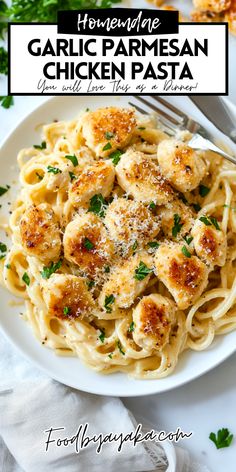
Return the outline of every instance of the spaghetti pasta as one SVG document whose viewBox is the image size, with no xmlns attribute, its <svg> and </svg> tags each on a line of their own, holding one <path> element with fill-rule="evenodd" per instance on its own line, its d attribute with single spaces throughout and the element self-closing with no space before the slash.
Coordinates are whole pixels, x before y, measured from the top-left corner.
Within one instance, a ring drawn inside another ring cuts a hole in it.
<svg viewBox="0 0 236 472">
<path fill-rule="evenodd" d="M 21 150 L 17 158 L 20 170 L 20 190 L 9 222 L 12 245 L 2 265 L 2 280 L 8 290 L 25 301 L 25 318 L 30 324 L 38 340 L 61 355 L 75 355 L 92 369 L 107 374 L 122 370 L 135 378 L 148 379 L 164 378 L 174 370 L 181 352 L 187 349 L 199 351 L 209 348 L 216 335 L 224 334 L 236 328 L 236 202 L 234 166 L 211 152 L 199 153 L 188 147 L 189 133 L 182 133 L 178 139 L 170 138 L 164 133 L 155 116 L 136 116 L 135 109 L 110 108 L 81 112 L 78 119 L 68 122 L 55 122 L 43 127 L 43 146 Z"/>
</svg>

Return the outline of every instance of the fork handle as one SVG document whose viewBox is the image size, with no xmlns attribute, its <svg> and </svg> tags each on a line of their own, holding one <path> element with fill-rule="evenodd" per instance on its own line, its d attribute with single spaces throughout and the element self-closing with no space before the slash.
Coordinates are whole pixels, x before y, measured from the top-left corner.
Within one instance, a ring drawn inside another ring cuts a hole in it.
<svg viewBox="0 0 236 472">
<path fill-rule="evenodd" d="M 236 164 L 236 157 L 233 156 L 227 153 L 213 143 L 209 140 L 205 138 L 203 138 L 200 134 L 196 133 L 191 139 L 189 143 L 190 146 L 194 149 L 206 150 L 210 150 L 224 157 L 228 160 L 235 164 Z"/>
</svg>

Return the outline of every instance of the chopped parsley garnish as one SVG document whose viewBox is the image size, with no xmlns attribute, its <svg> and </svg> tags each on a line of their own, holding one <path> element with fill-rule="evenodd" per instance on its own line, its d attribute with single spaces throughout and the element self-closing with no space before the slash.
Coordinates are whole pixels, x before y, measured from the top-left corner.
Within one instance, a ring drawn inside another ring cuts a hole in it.
<svg viewBox="0 0 236 472">
<path fill-rule="evenodd" d="M 43 176 L 41 175 L 37 172 L 36 171 L 36 175 L 40 181 L 43 179 Z"/>
<path fill-rule="evenodd" d="M 4 195 L 9 189 L 11 187 L 7 185 L 5 189 L 5 187 L 0 187 L 0 196 Z"/>
<path fill-rule="evenodd" d="M 209 436 L 209 439 L 214 442 L 215 445 L 217 449 L 228 447 L 231 445 L 233 438 L 233 434 L 229 432 L 228 428 L 223 428 L 219 430 L 218 429 L 217 436 L 215 433 L 211 432 Z"/>
<path fill-rule="evenodd" d="M 117 150 L 113 152 L 108 156 L 112 161 L 115 167 L 119 162 L 122 154 L 124 154 L 124 151 L 118 150 Z"/>
<path fill-rule="evenodd" d="M 64 315 L 68 315 L 71 311 L 70 307 L 66 306 L 63 308 L 63 313 Z"/>
<path fill-rule="evenodd" d="M 0 98 L 1 106 L 6 109 L 9 109 L 14 103 L 14 101 L 13 96 L 7 95 L 5 96 L 0 96 Z"/>
<path fill-rule="evenodd" d="M 230 205 L 224 204 L 223 206 L 224 208 L 228 208 L 234 211 L 236 211 L 236 207 L 231 207 Z"/>
<path fill-rule="evenodd" d="M 149 205 L 149 209 L 154 210 L 155 210 L 156 206 L 157 205 L 153 202 L 152 201 Z"/>
<path fill-rule="evenodd" d="M 145 130 L 147 128 L 143 127 L 138 127 L 138 130 Z"/>
<path fill-rule="evenodd" d="M 100 341 L 103 343 L 104 343 L 105 335 L 105 329 L 103 328 L 100 329 L 101 334 L 99 336 Z"/>
<path fill-rule="evenodd" d="M 181 249 L 181 250 L 185 257 L 186 256 L 187 258 L 191 258 L 191 254 L 188 250 L 186 246 L 183 246 Z"/>
<path fill-rule="evenodd" d="M 125 355 L 125 352 L 124 351 L 121 343 L 119 339 L 117 342 L 117 346 L 122 355 Z"/>
<path fill-rule="evenodd" d="M 30 284 L 30 278 L 26 272 L 23 274 L 23 275 L 22 279 L 28 287 Z"/>
<path fill-rule="evenodd" d="M 184 239 L 189 246 L 192 241 L 193 239 L 193 237 L 189 236 L 191 237 L 186 236 L 182 239 Z"/>
<path fill-rule="evenodd" d="M 7 22 L 5 21 L 0 21 L 0 39 L 4 40 L 4 35 L 7 29 Z M 2 16 L 2 13 L 0 13 L 0 16 Z M 1 4 L 3 3 L 5 2 L 1 2 Z"/>
<path fill-rule="evenodd" d="M 104 135 L 107 140 L 109 140 L 115 137 L 115 134 L 112 132 L 105 132 L 105 134 Z"/>
<path fill-rule="evenodd" d="M 137 250 L 138 244 L 137 239 L 133 244 L 132 247 L 133 252 L 135 252 L 136 248 Z"/>
<path fill-rule="evenodd" d="M 107 356 L 111 359 L 112 359 L 113 353 L 114 352 L 111 353 Z"/>
<path fill-rule="evenodd" d="M 186 198 L 181 192 L 179 195 L 180 200 L 185 204 L 188 204 L 188 200 Z"/>
<path fill-rule="evenodd" d="M 69 174 L 71 182 L 75 179 L 76 179 L 76 175 L 74 173 L 69 171 Z"/>
<path fill-rule="evenodd" d="M 134 321 L 132 321 L 128 329 L 129 334 L 130 333 L 133 332 L 135 328 L 135 324 Z"/>
<path fill-rule="evenodd" d="M 110 150 L 112 147 L 111 143 L 109 141 L 103 148 L 102 150 L 105 151 Z"/>
<path fill-rule="evenodd" d="M 90 280 L 87 282 L 88 288 L 92 288 L 95 284 L 95 281 L 94 280 Z"/>
<path fill-rule="evenodd" d="M 34 148 L 40 150 L 46 149 L 46 142 L 44 141 L 39 145 L 33 145 Z"/>
<path fill-rule="evenodd" d="M 109 267 L 108 265 L 104 267 L 104 272 L 106 273 L 110 273 L 110 265 Z"/>
<path fill-rule="evenodd" d="M 93 249 L 94 247 L 94 245 L 86 236 L 83 242 L 83 247 L 89 251 Z"/>
<path fill-rule="evenodd" d="M 205 224 L 207 226 L 211 226 L 212 224 L 210 220 L 207 218 L 209 217 L 203 216 L 198 219 Z"/>
<path fill-rule="evenodd" d="M 0 47 L 0 74 L 8 75 L 8 54 L 5 48 L 4 47 Z M 0 4 L 1 6 L 1 1 Z M 1 16 L 1 12 L 0 14 Z"/>
<path fill-rule="evenodd" d="M 95 194 L 90 200 L 90 205 L 88 209 L 89 212 L 92 212 L 97 215 L 101 217 L 104 217 L 106 208 L 108 205 L 106 201 L 103 197 L 102 194 Z"/>
<path fill-rule="evenodd" d="M 148 242 L 148 246 L 151 248 L 157 248 L 161 245 L 156 241 L 150 241 L 152 242 Z"/>
<path fill-rule="evenodd" d="M 177 234 L 180 232 L 183 225 L 183 223 L 181 223 L 181 218 L 178 214 L 174 214 L 174 226 L 172 228 L 172 233 L 173 237 L 177 237 Z"/>
<path fill-rule="evenodd" d="M 11 269 L 11 265 L 10 264 L 6 264 L 6 268 L 9 269 Z"/>
<path fill-rule="evenodd" d="M 78 160 L 75 154 L 73 155 L 65 155 L 64 157 L 69 160 L 71 161 L 75 168 L 78 164 Z"/>
<path fill-rule="evenodd" d="M 195 211 L 198 212 L 201 210 L 201 206 L 197 203 L 192 205 Z"/>
<path fill-rule="evenodd" d="M 88 112 L 91 110 L 88 108 L 87 107 L 85 111 Z"/>
<path fill-rule="evenodd" d="M 62 260 L 60 260 L 56 263 L 51 262 L 48 266 L 43 267 L 43 272 L 42 270 L 41 274 L 44 279 L 49 279 L 52 274 L 56 272 L 60 268 L 62 264 Z"/>
<path fill-rule="evenodd" d="M 144 279 L 146 276 L 152 272 L 152 269 L 149 269 L 146 265 L 146 264 L 141 261 L 140 260 L 139 267 L 135 269 L 135 273 L 134 278 L 140 281 Z"/>
<path fill-rule="evenodd" d="M 205 224 L 207 226 L 209 226 L 214 225 L 217 230 L 220 230 L 220 227 L 216 218 L 214 217 L 209 217 L 203 216 L 198 219 Z"/>
<path fill-rule="evenodd" d="M 0 242 L 0 252 L 4 253 L 3 252 L 5 253 L 7 250 L 7 246 L 3 243 Z"/>
<path fill-rule="evenodd" d="M 214 217 L 210 217 L 210 220 L 217 230 L 220 230 L 220 227 L 216 218 Z"/>
<path fill-rule="evenodd" d="M 202 184 L 200 184 L 199 187 L 199 193 L 201 197 L 205 197 L 210 191 L 210 190 L 211 189 L 206 186 Z"/>
<path fill-rule="evenodd" d="M 55 167 L 49 165 L 48 167 L 47 165 L 47 172 L 55 174 L 62 173 L 62 172 L 59 168 Z"/>
<path fill-rule="evenodd" d="M 104 305 L 105 309 L 107 312 L 107 313 L 111 313 L 112 311 L 112 309 L 110 305 L 114 304 L 115 298 L 113 294 L 110 295 L 108 295 L 105 297 L 105 301 Z"/>
</svg>

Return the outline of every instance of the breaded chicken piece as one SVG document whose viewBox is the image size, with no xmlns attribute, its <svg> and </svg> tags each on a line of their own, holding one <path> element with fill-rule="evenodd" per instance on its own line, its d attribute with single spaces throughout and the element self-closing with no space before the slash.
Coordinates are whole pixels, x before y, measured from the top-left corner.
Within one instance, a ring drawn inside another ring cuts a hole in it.
<svg viewBox="0 0 236 472">
<path fill-rule="evenodd" d="M 180 240 L 189 233 L 194 223 L 194 216 L 191 208 L 186 205 L 181 201 L 176 199 L 172 202 L 166 206 L 160 207 L 156 210 L 161 219 L 161 228 L 166 238 L 175 240 Z"/>
<path fill-rule="evenodd" d="M 159 231 L 159 219 L 143 203 L 123 198 L 116 198 L 108 207 L 104 221 L 104 222 L 113 240 L 122 245 L 122 249 L 128 254 L 136 245 L 136 249 L 140 249 L 147 243 L 155 238 Z"/>
<path fill-rule="evenodd" d="M 109 264 L 114 254 L 114 245 L 109 237 L 106 229 L 99 217 L 92 213 L 86 213 L 78 216 L 68 224 L 65 230 L 63 242 L 65 258 L 69 261 L 79 266 L 80 271 L 93 278 L 98 276 L 103 271 L 105 266 Z"/>
<path fill-rule="evenodd" d="M 153 349 L 161 351 L 165 345 L 169 342 L 169 337 L 171 329 L 171 325 L 174 323 L 176 316 L 176 305 L 168 298 L 158 294 L 151 294 L 142 298 L 133 311 L 134 330 L 133 335 L 134 341 L 141 347 L 148 350 Z"/>
<path fill-rule="evenodd" d="M 61 252 L 61 241 L 60 228 L 55 214 L 50 205 L 45 203 L 37 205 L 32 205 L 27 208 L 20 221 L 20 232 L 23 248 L 29 256 L 34 256 L 45 262 L 58 260 Z"/>
<path fill-rule="evenodd" d="M 85 316 L 90 314 L 94 308 L 94 302 L 84 279 L 73 275 L 63 274 L 53 274 L 44 286 L 43 291 L 45 300 L 48 310 L 50 316 L 54 316 L 66 320 Z"/>
<path fill-rule="evenodd" d="M 218 266 L 222 266 L 225 264 L 226 254 L 226 239 L 225 235 L 222 230 L 216 228 L 212 225 L 207 227 L 201 220 L 196 220 L 195 224 L 192 230 L 193 242 L 195 250 L 198 256 L 211 266 L 217 265 Z"/>
<path fill-rule="evenodd" d="M 112 190 L 114 184 L 115 176 L 115 170 L 113 164 L 109 161 L 99 161 L 88 167 L 82 171 L 78 178 L 74 181 L 69 190 L 69 199 L 74 207 L 76 207 L 88 203 L 93 196 L 97 194 L 101 194 L 104 198 L 108 196 Z"/>
<path fill-rule="evenodd" d="M 223 11 L 229 8 L 231 3 L 231 0 L 193 0 L 193 3 L 195 7 L 201 11 L 208 11 L 218 13 Z"/>
<path fill-rule="evenodd" d="M 174 193 L 168 181 L 162 175 L 158 166 L 151 158 L 140 152 L 134 151 L 131 147 L 125 154 L 123 154 L 116 168 L 116 172 L 118 183 L 124 190 L 136 200 L 145 203 L 149 203 L 153 202 L 158 205 L 166 204 L 174 199 Z"/>
<path fill-rule="evenodd" d="M 98 157 L 106 157 L 114 151 L 122 148 L 128 145 L 132 137 L 136 125 L 135 112 L 134 108 L 126 108 L 108 107 L 98 109 L 95 111 L 85 114 L 82 120 L 82 132 L 88 147 L 92 149 Z"/>
<path fill-rule="evenodd" d="M 166 287 L 172 295 L 179 309 L 183 310 L 186 309 L 194 303 L 200 296 L 207 285 L 208 279 L 208 269 L 206 265 L 195 256 L 187 257 L 183 253 L 181 244 L 163 244 L 158 249 L 155 256 L 155 267 L 157 276 Z"/>
<path fill-rule="evenodd" d="M 185 143 L 182 142 L 175 139 L 168 139 L 161 142 L 158 147 L 157 156 L 161 171 L 165 177 L 169 179 L 172 185 L 178 190 L 182 192 L 191 191 L 197 187 L 207 171 L 207 165 L 204 159 L 204 152 L 194 150 Z"/>
<path fill-rule="evenodd" d="M 147 252 L 143 251 L 136 254 L 132 257 L 124 261 L 113 269 L 108 280 L 102 288 L 98 301 L 101 308 L 109 313 L 110 312 L 114 313 L 118 308 L 128 308 L 133 304 L 135 300 L 145 289 L 150 279 L 153 262 L 152 257 Z M 144 277 L 138 277 L 135 271 L 139 269 L 141 263 L 145 264 L 145 273 Z M 110 297 L 112 297 L 112 303 L 107 303 Z"/>
</svg>

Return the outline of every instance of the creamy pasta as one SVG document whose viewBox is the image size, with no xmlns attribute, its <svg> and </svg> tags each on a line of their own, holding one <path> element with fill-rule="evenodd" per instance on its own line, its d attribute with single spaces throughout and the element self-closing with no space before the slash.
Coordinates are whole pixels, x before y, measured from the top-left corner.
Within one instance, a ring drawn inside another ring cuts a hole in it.
<svg viewBox="0 0 236 472">
<path fill-rule="evenodd" d="M 69 122 L 54 122 L 43 127 L 43 141 L 41 145 L 20 151 L 17 158 L 20 170 L 20 188 L 9 223 L 12 245 L 2 263 L 2 279 L 8 290 L 25 301 L 25 318 L 42 344 L 61 355 L 75 355 L 93 369 L 106 374 L 122 370 L 135 378 L 152 379 L 165 377 L 174 371 L 180 355 L 185 349 L 199 351 L 208 348 L 216 335 L 227 333 L 236 328 L 236 261 L 236 171 L 234 166 L 214 153 L 195 151 L 188 146 L 189 132 L 182 132 L 174 139 L 166 135 L 155 116 L 140 116 L 131 108 L 110 107 L 81 113 L 78 118 Z"/>
</svg>

